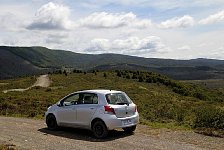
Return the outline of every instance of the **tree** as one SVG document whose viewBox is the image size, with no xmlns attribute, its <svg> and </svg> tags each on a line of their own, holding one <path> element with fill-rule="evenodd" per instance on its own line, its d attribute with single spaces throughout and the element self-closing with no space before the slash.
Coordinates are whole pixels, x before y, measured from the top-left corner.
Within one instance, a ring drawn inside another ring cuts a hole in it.
<svg viewBox="0 0 224 150">
<path fill-rule="evenodd" d="M 129 72 L 126 76 L 127 79 L 130 79 L 131 78 Z"/>
<path fill-rule="evenodd" d="M 151 78 L 147 78 L 146 81 L 146 82 L 151 83 L 152 83 L 152 79 Z"/>
<path fill-rule="evenodd" d="M 63 73 L 66 77 L 67 75 L 67 73 L 65 69 L 63 72 Z"/>
<path fill-rule="evenodd" d="M 119 77 L 123 76 L 122 75 L 120 71 L 117 71 L 117 76 Z"/>
<path fill-rule="evenodd" d="M 137 75 L 135 74 L 133 74 L 132 79 L 137 79 Z"/>
<path fill-rule="evenodd" d="M 95 73 L 93 74 L 97 75 L 97 71 L 95 70 L 93 70 L 92 73 Z"/>
<path fill-rule="evenodd" d="M 104 77 L 107 78 L 107 74 L 105 73 L 104 72 Z"/>
<path fill-rule="evenodd" d="M 138 82 L 143 82 L 144 80 L 142 76 L 140 76 Z"/>
</svg>

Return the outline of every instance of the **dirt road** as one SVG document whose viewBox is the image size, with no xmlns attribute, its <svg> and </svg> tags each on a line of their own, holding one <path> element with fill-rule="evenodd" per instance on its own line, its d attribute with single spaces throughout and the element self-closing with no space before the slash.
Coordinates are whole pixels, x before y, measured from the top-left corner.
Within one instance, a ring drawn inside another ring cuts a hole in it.
<svg viewBox="0 0 224 150">
<path fill-rule="evenodd" d="M 48 76 L 49 75 L 41 75 L 41 76 L 36 79 L 38 80 L 34 83 L 35 84 L 30 87 L 33 87 L 38 86 L 42 87 L 46 87 L 50 86 L 51 81 L 50 80 Z"/>
<path fill-rule="evenodd" d="M 46 126 L 43 120 L 37 120 L 22 118 L 4 117 L 0 117 L 0 142 L 4 142 L 15 145 L 20 148 L 25 149 L 34 149 L 38 150 L 43 149 L 53 150 L 58 149 L 65 149 L 102 150 L 116 150 L 123 149 L 130 150 L 134 149 L 145 150 L 143 149 L 152 150 L 159 150 L 163 149 L 170 150 L 182 150 L 219 149 L 223 149 L 224 145 L 224 139 L 222 138 L 210 137 L 198 134 L 188 131 L 173 131 L 166 129 L 151 129 L 148 127 L 143 125 L 139 125 L 135 133 L 132 135 L 125 134 L 123 131 L 114 131 L 109 134 L 109 137 L 103 140 L 94 139 L 90 131 L 78 129 L 64 128 L 57 131 L 49 131 Z"/>
<path fill-rule="evenodd" d="M 42 87 L 46 87 L 50 86 L 51 81 L 50 80 L 48 76 L 49 75 L 41 75 L 41 76 L 37 78 L 37 80 L 32 86 L 22 89 L 12 89 L 4 90 L 3 93 L 12 92 L 10 91 L 15 91 L 22 92 L 28 90 L 33 87 L 38 86 Z"/>
</svg>

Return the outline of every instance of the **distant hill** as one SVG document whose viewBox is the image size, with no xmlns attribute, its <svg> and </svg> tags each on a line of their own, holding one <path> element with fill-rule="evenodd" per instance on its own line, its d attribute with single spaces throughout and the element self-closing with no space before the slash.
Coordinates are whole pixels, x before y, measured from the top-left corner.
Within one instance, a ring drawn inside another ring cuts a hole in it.
<svg viewBox="0 0 224 150">
<path fill-rule="evenodd" d="M 3 49 L 1 46 L 0 51 L 0 79 L 11 78 L 28 75 L 37 74 L 44 72 L 46 69 L 41 68 L 37 66 L 17 55 L 12 53 L 12 52 L 6 49 Z"/>
<path fill-rule="evenodd" d="M 28 75 L 43 73 L 56 69 L 60 69 L 64 67 L 77 69 L 82 70 L 141 70 L 157 72 L 168 76 L 175 79 L 187 80 L 190 79 L 203 79 L 220 78 L 224 78 L 224 60 L 207 59 L 199 58 L 201 59 L 183 60 L 163 59 L 151 58 L 147 58 L 124 55 L 116 54 L 101 54 L 97 55 L 91 54 L 86 54 L 76 53 L 68 51 L 58 50 L 53 50 L 43 47 L 14 47 L 0 46 L 0 79 L 11 78 Z"/>
</svg>

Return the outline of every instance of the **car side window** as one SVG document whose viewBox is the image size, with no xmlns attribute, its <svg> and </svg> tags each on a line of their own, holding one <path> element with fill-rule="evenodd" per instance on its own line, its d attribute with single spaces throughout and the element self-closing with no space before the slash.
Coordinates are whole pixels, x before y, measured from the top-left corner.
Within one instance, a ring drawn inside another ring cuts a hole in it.
<svg viewBox="0 0 224 150">
<path fill-rule="evenodd" d="M 98 96 L 95 94 L 93 98 L 93 104 L 98 104 Z"/>
<path fill-rule="evenodd" d="M 97 94 L 91 93 L 83 93 L 83 104 L 98 104 L 98 98 Z"/>
<path fill-rule="evenodd" d="M 75 95 L 71 95 L 63 100 L 63 106 L 68 106 L 78 104 L 79 99 L 80 95 L 78 94 L 73 94 Z"/>
</svg>

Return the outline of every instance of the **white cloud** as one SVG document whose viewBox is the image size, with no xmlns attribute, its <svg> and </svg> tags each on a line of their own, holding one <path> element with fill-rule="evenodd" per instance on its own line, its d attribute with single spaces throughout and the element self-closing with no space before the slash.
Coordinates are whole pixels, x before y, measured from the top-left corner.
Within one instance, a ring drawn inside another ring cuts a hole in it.
<svg viewBox="0 0 224 150">
<path fill-rule="evenodd" d="M 191 47 L 189 45 L 185 45 L 183 46 L 178 48 L 178 50 L 187 51 L 191 50 Z"/>
<path fill-rule="evenodd" d="M 143 28 L 147 27 L 151 25 L 151 21 L 148 19 L 138 19 L 136 15 L 131 12 L 127 13 L 114 13 L 100 12 L 96 12 L 83 19 L 80 19 L 79 22 L 80 26 L 83 26 L 91 28 L 116 28 L 126 26 L 131 26 L 139 28 Z"/>
<path fill-rule="evenodd" d="M 224 47 L 216 47 L 218 48 L 214 48 L 208 51 L 209 52 L 209 56 L 208 53 L 204 52 L 205 53 L 200 53 L 200 57 L 203 58 L 219 59 L 223 60 L 224 52 Z"/>
<path fill-rule="evenodd" d="M 36 0 L 24 2 L 12 0 L 1 2 L 0 8 L 0 45 L 34 46 L 37 45 L 55 49 L 64 49 L 76 52 L 101 53 L 116 53 L 147 57 L 174 58 L 180 58 L 184 59 L 201 57 L 212 58 L 217 58 L 224 59 L 223 45 L 224 33 L 222 29 L 224 9 L 224 0 L 170 0 L 166 1 L 140 0 L 94 0 L 96 1 L 86 0 L 70 1 L 54 0 L 50 3 L 46 4 L 46 0 Z M 211 24 L 209 27 L 201 25 L 203 24 Z M 149 35 L 155 35 L 158 37 L 153 37 Z M 220 22 L 218 26 L 214 24 Z M 192 28 L 183 28 L 193 26 Z M 132 11 L 130 12 L 122 12 L 123 11 Z M 141 30 L 138 28 L 144 28 Z M 182 28 L 181 30 L 176 28 Z M 163 19 L 168 18 L 169 20 Z"/>
<path fill-rule="evenodd" d="M 139 37 L 133 37 L 135 36 L 124 39 L 117 39 L 113 40 L 105 39 L 93 39 L 90 44 L 88 48 L 85 49 L 85 51 L 92 53 L 118 53 L 123 54 L 140 55 L 144 55 L 144 56 L 150 53 L 163 53 L 168 51 L 171 50 L 162 43 L 160 38 L 155 36 L 151 36 L 140 39 Z"/>
<path fill-rule="evenodd" d="M 91 1 L 93 0 L 82 0 L 81 2 L 82 5 L 84 3 L 86 7 L 87 8 L 91 9 L 92 8 L 98 9 L 98 10 L 104 6 L 108 6 L 112 4 L 114 4 L 117 6 L 122 6 L 122 8 L 125 7 L 132 8 L 136 6 L 138 8 L 153 8 L 157 10 L 168 10 L 178 8 L 178 9 L 187 8 L 189 12 L 189 10 L 194 9 L 200 7 L 209 7 L 214 6 L 212 7 L 222 6 L 224 3 L 224 1 L 222 0 L 159 0 L 135 0 L 97 0 Z"/>
<path fill-rule="evenodd" d="M 48 34 L 46 40 L 44 41 L 48 44 L 61 44 L 65 43 L 68 37 L 69 36 L 65 33 L 56 33 L 58 34 L 50 33 L 52 34 Z"/>
<path fill-rule="evenodd" d="M 134 27 L 141 28 L 146 28 L 151 26 L 152 24 L 151 20 L 147 19 L 143 19 L 139 20 L 140 19 L 136 20 L 136 21 L 133 25 Z"/>
<path fill-rule="evenodd" d="M 22 21 L 15 15 L 11 13 L 8 13 L 0 15 L 0 27 L 1 29 L 5 29 L 11 31 L 16 31 L 20 29 L 21 29 L 22 25 Z"/>
<path fill-rule="evenodd" d="M 212 51 L 211 54 L 214 58 L 223 59 L 222 56 L 224 56 L 224 47 L 219 47 L 219 48 Z"/>
<path fill-rule="evenodd" d="M 92 40 L 91 41 L 91 46 L 89 47 L 87 51 L 92 52 L 101 52 L 106 51 L 104 52 L 109 51 L 110 46 L 111 48 L 110 41 L 107 39 L 94 39 Z"/>
<path fill-rule="evenodd" d="M 169 29 L 170 28 L 184 28 L 189 27 L 194 25 L 194 18 L 190 17 L 192 16 L 186 15 L 182 17 L 177 17 L 167 20 L 163 22 L 160 22 L 162 23 L 158 26 L 161 28 Z"/>
<path fill-rule="evenodd" d="M 80 25 L 87 26 L 85 27 L 98 28 L 113 28 L 120 27 L 126 25 L 131 21 L 134 19 L 135 19 L 135 15 L 131 13 L 123 14 L 112 14 L 104 12 L 99 12 L 101 13 L 96 12 L 98 13 L 94 13 L 85 18 L 80 20 Z"/>
<path fill-rule="evenodd" d="M 71 29 L 73 25 L 73 23 L 69 18 L 70 14 L 70 10 L 68 7 L 50 2 L 38 9 L 35 15 L 35 19 L 33 21 L 27 28 L 28 29 L 48 30 L 55 29 L 62 29 L 64 30 Z"/>
<path fill-rule="evenodd" d="M 221 11 L 215 14 L 211 15 L 206 18 L 199 21 L 199 24 L 212 24 L 220 22 L 224 22 L 224 10 L 222 11 Z"/>
</svg>

